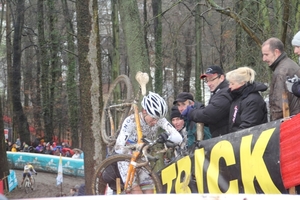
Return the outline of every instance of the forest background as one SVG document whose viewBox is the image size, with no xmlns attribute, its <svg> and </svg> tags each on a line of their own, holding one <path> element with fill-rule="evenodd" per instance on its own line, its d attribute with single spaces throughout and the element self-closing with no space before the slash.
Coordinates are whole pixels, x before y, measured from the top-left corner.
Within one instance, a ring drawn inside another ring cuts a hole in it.
<svg viewBox="0 0 300 200">
<path fill-rule="evenodd" d="M 257 73 L 256 80 L 268 84 L 271 74 L 267 65 L 262 62 L 261 47 L 262 42 L 271 37 L 278 37 L 284 42 L 287 55 L 298 62 L 298 57 L 294 56 L 291 40 L 300 27 L 300 1 L 294 0 L 139 0 L 0 0 L 0 75 L 1 109 L 4 121 L 0 121 L 0 129 L 12 128 L 12 142 L 19 136 L 21 140 L 30 143 L 34 137 L 43 137 L 47 141 L 51 141 L 55 135 L 59 141 L 68 141 L 74 147 L 81 147 L 85 153 L 85 179 L 91 180 L 95 167 L 105 158 L 105 147 L 100 135 L 100 125 L 103 102 L 110 84 L 120 73 L 130 76 L 136 91 L 138 86 L 134 79 L 136 72 L 141 71 L 149 73 L 151 78 L 148 90 L 154 91 L 162 95 L 171 105 L 175 96 L 180 92 L 184 91 L 193 93 L 196 100 L 203 102 L 207 101 L 204 83 L 198 78 L 209 65 L 220 65 L 226 72 L 244 65 L 252 67 Z M 2 133 L 0 137 L 1 163 L 6 163 L 4 137 Z M 5 165 L 0 166 L 0 179 L 7 174 L 9 168 Z M 91 182 L 86 180 L 87 194 L 91 194 Z M 264 96 L 268 96 L 267 91 Z"/>
</svg>

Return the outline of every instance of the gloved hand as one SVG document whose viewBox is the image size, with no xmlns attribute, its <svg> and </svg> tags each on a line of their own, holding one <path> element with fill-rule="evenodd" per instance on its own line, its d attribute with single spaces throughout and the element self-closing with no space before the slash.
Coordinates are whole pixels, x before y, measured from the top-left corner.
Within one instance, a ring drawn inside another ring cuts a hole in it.
<svg viewBox="0 0 300 200">
<path fill-rule="evenodd" d="M 164 132 L 165 133 L 161 133 L 158 137 L 157 142 L 160 143 L 165 143 L 167 140 L 169 136 L 168 134 Z"/>
<path fill-rule="evenodd" d="M 189 112 L 192 110 L 193 110 L 194 107 L 191 105 L 187 106 L 187 107 L 181 114 L 181 116 L 185 119 L 189 119 L 188 116 Z"/>
<path fill-rule="evenodd" d="M 292 93 L 294 93 L 292 91 L 292 87 L 295 82 L 298 82 L 299 78 L 297 75 L 293 75 L 295 76 L 291 78 L 289 77 L 287 77 L 286 84 L 286 86 L 289 92 Z"/>
</svg>

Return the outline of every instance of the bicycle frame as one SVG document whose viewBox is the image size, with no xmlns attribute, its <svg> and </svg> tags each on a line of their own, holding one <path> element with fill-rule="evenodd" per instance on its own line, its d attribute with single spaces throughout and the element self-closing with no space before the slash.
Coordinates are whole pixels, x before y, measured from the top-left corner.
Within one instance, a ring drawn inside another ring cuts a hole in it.
<svg viewBox="0 0 300 200">
<path fill-rule="evenodd" d="M 142 140 L 143 135 L 141 127 L 140 122 L 139 112 L 137 104 L 137 100 L 133 100 L 135 101 L 132 103 L 124 103 L 120 105 L 111 106 L 110 108 L 116 107 L 131 106 L 134 112 L 134 116 L 136 124 L 137 130 L 138 140 L 136 145 L 134 145 L 135 147 L 135 149 L 132 154 L 130 163 L 128 169 L 126 180 L 124 184 L 124 190 L 128 192 L 130 191 L 134 178 L 137 165 L 136 161 L 138 158 L 141 152 L 142 147 L 144 146 L 144 142 Z M 111 135 L 115 135 L 115 133 L 113 132 L 115 129 L 113 119 L 111 116 L 111 113 L 109 109 L 108 111 L 111 127 L 111 131 L 112 131 Z M 117 191 L 120 191 L 120 189 L 117 189 Z M 139 97 L 135 98 L 138 99 L 138 98 Z"/>
<path fill-rule="evenodd" d="M 131 159 L 129 166 L 126 180 L 124 184 L 124 190 L 126 191 L 130 191 L 134 179 L 136 168 L 136 161 L 140 155 L 141 149 L 142 148 L 144 144 L 142 140 L 143 135 L 140 123 L 140 119 L 139 114 L 138 107 L 136 104 L 136 102 L 135 101 L 132 105 L 134 110 L 135 122 L 136 122 L 138 139 L 136 151 L 133 151 Z"/>
<path fill-rule="evenodd" d="M 30 193 L 29 192 L 31 189 L 32 185 L 30 179 L 30 178 L 27 174 L 25 178 L 23 185 L 24 183 L 24 188 L 26 193 Z"/>
<path fill-rule="evenodd" d="M 133 105 L 133 103 L 123 103 L 121 104 L 109 106 L 109 108 L 107 110 L 110 122 L 111 130 L 111 135 L 114 136 L 115 136 L 116 132 L 115 134 L 115 127 L 112 115 L 110 109 L 113 108 L 120 108 L 128 106 L 128 107 Z"/>
<path fill-rule="evenodd" d="M 31 185 L 29 177 L 28 178 L 27 174 L 24 182 L 24 186 L 26 187 L 30 187 Z"/>
<path fill-rule="evenodd" d="M 128 94 L 124 96 L 126 96 L 126 102 L 118 103 L 111 105 L 105 106 L 106 124 L 110 126 L 109 129 L 109 137 L 106 130 L 105 135 L 102 137 L 106 137 L 106 143 L 108 147 L 112 147 L 117 137 L 117 130 L 120 130 L 122 124 L 115 121 L 115 111 L 127 109 L 126 116 L 128 116 L 133 113 L 136 125 L 137 137 L 137 143 L 126 147 L 127 148 L 132 150 L 126 176 L 126 180 L 122 181 L 124 182 L 122 186 L 124 193 L 130 193 L 133 188 L 133 183 L 136 177 L 136 169 L 142 167 L 146 167 L 149 163 L 150 160 L 157 160 L 157 158 L 150 155 L 147 151 L 148 148 L 156 143 L 156 141 L 152 142 L 153 141 L 144 140 L 140 120 L 140 116 L 138 104 L 140 94 L 146 95 L 146 85 L 149 80 L 149 75 L 145 73 L 137 72 L 136 79 L 140 86 L 139 90 L 136 95 L 134 99 L 128 98 Z M 111 96 L 110 95 L 114 88 L 120 83 L 124 84 L 129 89 L 131 84 L 127 77 L 121 76 L 116 79 L 109 91 L 108 100 Z M 120 178 L 115 178 L 116 186 L 116 193 L 120 195 L 121 187 Z M 126 119 L 121 116 L 117 120 L 121 119 L 121 121 Z M 140 160 L 141 155 L 143 155 L 143 161 Z M 108 155 L 112 152 L 109 149 Z M 118 113 L 124 114 L 122 111 Z M 104 118 L 105 116 L 103 113 L 102 115 Z"/>
</svg>

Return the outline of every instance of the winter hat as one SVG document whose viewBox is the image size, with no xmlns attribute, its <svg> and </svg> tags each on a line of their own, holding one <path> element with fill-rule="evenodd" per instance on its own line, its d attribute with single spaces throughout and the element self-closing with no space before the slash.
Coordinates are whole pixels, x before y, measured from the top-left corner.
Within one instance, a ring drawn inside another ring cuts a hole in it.
<svg viewBox="0 0 300 200">
<path fill-rule="evenodd" d="M 292 40 L 292 45 L 295 46 L 300 46 L 300 31 L 296 33 L 296 36 L 295 34 Z"/>
<path fill-rule="evenodd" d="M 181 113 L 179 111 L 177 106 L 173 106 L 171 110 L 170 120 L 171 118 L 171 120 L 176 117 L 181 117 Z"/>
<path fill-rule="evenodd" d="M 178 94 L 175 101 L 174 100 L 173 105 L 177 104 L 177 102 L 185 102 L 186 100 L 190 100 L 194 101 L 193 95 L 187 92 L 183 92 L 179 94 Z"/>
</svg>

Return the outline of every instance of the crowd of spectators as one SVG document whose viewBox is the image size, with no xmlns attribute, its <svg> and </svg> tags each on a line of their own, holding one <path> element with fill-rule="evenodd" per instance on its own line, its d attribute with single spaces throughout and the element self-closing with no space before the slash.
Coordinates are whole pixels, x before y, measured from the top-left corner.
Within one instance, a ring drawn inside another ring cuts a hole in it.
<svg viewBox="0 0 300 200">
<path fill-rule="evenodd" d="M 69 143 L 62 142 L 61 144 L 57 144 L 54 141 L 46 142 L 42 139 L 36 138 L 34 142 L 33 141 L 31 145 L 29 145 L 24 142 L 21 145 L 20 138 L 17 138 L 15 143 L 10 142 L 12 141 L 5 140 L 6 144 L 6 151 L 17 152 L 23 152 L 38 153 L 52 155 L 60 156 L 61 155 L 65 157 L 70 157 L 76 159 L 83 159 L 83 151 L 77 148 L 72 149 L 68 144 Z"/>
</svg>

